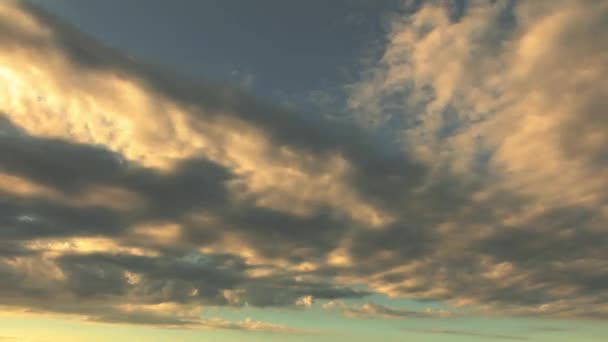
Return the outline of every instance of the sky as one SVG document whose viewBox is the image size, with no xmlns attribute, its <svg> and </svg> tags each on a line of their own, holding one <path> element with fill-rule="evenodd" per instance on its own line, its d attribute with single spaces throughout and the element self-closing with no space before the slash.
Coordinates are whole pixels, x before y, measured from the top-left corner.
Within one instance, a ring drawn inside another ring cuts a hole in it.
<svg viewBox="0 0 608 342">
<path fill-rule="evenodd" d="M 358 341 L 605 341 L 608 336 L 608 130 L 608 0 L 303 1 L 0 0 L 0 341 Z"/>
</svg>

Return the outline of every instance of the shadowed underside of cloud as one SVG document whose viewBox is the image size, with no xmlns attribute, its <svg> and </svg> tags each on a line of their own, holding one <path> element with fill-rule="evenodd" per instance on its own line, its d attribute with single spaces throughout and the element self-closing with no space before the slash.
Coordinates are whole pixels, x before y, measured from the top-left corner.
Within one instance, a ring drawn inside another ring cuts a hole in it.
<svg viewBox="0 0 608 342">
<path fill-rule="evenodd" d="M 88 320 L 193 328 L 237 329 L 294 332 L 288 328 L 253 321 L 233 322 L 200 319 L 203 306 L 292 306 L 318 299 L 338 301 L 374 293 L 445 302 L 453 306 L 470 305 L 476 313 L 607 319 L 608 279 L 608 196 L 606 115 L 606 43 L 599 32 L 606 32 L 607 5 L 597 2 L 471 2 L 455 15 L 452 8 L 429 3 L 393 19 L 384 56 L 350 89 L 350 108 L 358 119 L 377 122 L 373 127 L 325 121 L 319 116 L 297 114 L 256 100 L 224 85 L 189 82 L 135 61 L 104 47 L 39 8 L 25 2 L 0 3 L 0 133 L 0 279 L 0 305 L 11 309 L 84 316 Z M 337 306 L 350 317 L 433 317 L 439 313 L 407 311 L 369 303 L 361 307 Z M 390 133 L 401 140 L 400 148 L 389 148 L 377 137 Z"/>
</svg>

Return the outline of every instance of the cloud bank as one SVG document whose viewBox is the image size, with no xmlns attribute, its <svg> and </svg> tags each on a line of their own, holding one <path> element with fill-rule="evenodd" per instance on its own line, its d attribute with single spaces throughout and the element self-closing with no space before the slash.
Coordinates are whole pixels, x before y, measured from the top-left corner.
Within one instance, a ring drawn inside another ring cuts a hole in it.
<svg viewBox="0 0 608 342">
<path fill-rule="evenodd" d="M 27 2 L 0 2 L 0 246 L 0 300 L 4 309 L 80 316 L 87 320 L 168 326 L 293 332 L 290 328 L 255 321 L 229 322 L 199 318 L 205 306 L 311 306 L 314 300 L 345 300 L 377 293 L 398 297 L 442 301 L 454 306 L 470 305 L 477 312 L 501 315 L 524 315 L 605 319 L 608 315 L 608 203 L 607 142 L 608 48 L 606 40 L 608 7 L 602 2 L 519 1 L 467 2 L 465 7 L 431 2 L 408 7 L 393 19 L 382 59 L 368 65 L 359 82 L 348 86 L 352 123 L 335 123 L 261 102 L 225 85 L 186 81 L 104 47 L 60 20 Z M 349 311 L 394 317 L 414 314 L 373 305 Z M 386 134 L 395 137 L 396 144 L 386 144 Z"/>
</svg>

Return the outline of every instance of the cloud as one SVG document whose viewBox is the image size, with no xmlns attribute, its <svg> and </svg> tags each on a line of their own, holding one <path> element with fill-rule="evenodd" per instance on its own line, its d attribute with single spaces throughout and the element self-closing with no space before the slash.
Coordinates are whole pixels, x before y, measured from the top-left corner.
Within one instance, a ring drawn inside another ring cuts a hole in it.
<svg viewBox="0 0 608 342">
<path fill-rule="evenodd" d="M 605 144 L 606 121 L 601 114 L 606 102 L 604 39 L 606 6 L 598 2 L 469 2 L 461 7 L 440 6 L 433 2 L 407 9 L 392 19 L 384 54 L 350 89 L 350 109 L 359 119 L 378 118 L 376 128 L 289 111 L 254 99 L 226 85 L 183 80 L 104 47 L 43 10 L 26 2 L 0 2 L 0 153 L 0 278 L 0 303 L 7 309 L 79 316 L 87 320 L 181 327 L 259 330 L 290 332 L 289 328 L 254 321 L 232 322 L 202 319 L 199 312 L 207 306 L 297 307 L 324 299 L 337 303 L 375 293 L 404 298 L 442 301 L 478 314 L 549 316 L 606 319 L 606 245 L 608 209 Z M 369 302 L 363 306 L 339 305 L 334 307 L 354 317 L 438 317 L 445 313 L 392 308 Z"/>
<path fill-rule="evenodd" d="M 462 330 L 444 329 L 429 329 L 427 330 L 417 329 L 412 331 L 417 333 L 432 334 L 441 334 L 463 336 L 486 339 L 515 340 L 521 341 L 526 340 L 530 340 L 526 337 L 517 336 L 513 335 L 509 335 L 493 334 L 478 332 Z"/>
<path fill-rule="evenodd" d="M 38 8 L 23 4 L 31 16 L 43 26 L 52 28 L 53 35 L 41 41 L 30 42 L 29 37 L 12 37 L 22 46 L 4 55 L 2 76 L 8 83 L 5 111 L 17 124 L 32 134 L 67 139 L 82 143 L 101 144 L 131 160 L 149 167 L 169 169 L 178 161 L 202 154 L 237 173 L 240 179 L 234 185 L 242 197 L 255 199 L 258 205 L 294 214 L 304 215 L 313 211 L 320 205 L 335 208 L 363 223 L 376 225 L 391 219 L 390 215 L 365 200 L 342 180 L 351 177 L 368 177 L 373 175 L 360 175 L 361 171 L 374 172 L 351 164 L 374 162 L 375 148 L 365 147 L 366 136 L 354 126 L 325 127 L 327 123 L 319 118 L 299 115 L 254 100 L 226 86 L 197 84 L 176 79 L 163 72 L 134 62 L 114 51 L 109 51 Z M 14 64 L 26 61 L 38 66 L 38 70 L 53 70 L 53 74 L 22 71 Z M 40 59 L 40 49 L 57 58 Z M 21 35 L 33 35 L 21 31 Z M 293 195 L 297 188 L 298 196 Z"/>
<path fill-rule="evenodd" d="M 258 332 L 282 334 L 309 334 L 312 332 L 290 328 L 282 325 L 258 321 L 248 318 L 241 321 L 232 321 L 214 318 L 215 319 L 204 319 L 193 317 L 190 319 L 176 318 L 166 314 L 159 314 L 154 312 L 138 311 L 127 311 L 125 312 L 113 312 L 104 316 L 94 316 L 89 318 L 89 321 L 97 321 L 103 323 L 127 323 L 139 325 L 147 325 L 159 327 L 194 330 L 235 330 L 253 332 Z"/>
<path fill-rule="evenodd" d="M 410 156 L 427 164 L 429 169 L 429 189 L 436 183 L 442 192 L 421 210 L 435 208 L 436 225 L 441 243 L 432 257 L 417 260 L 371 280 L 382 290 L 398 295 L 448 299 L 453 303 L 486 306 L 495 313 L 499 306 L 513 314 L 523 314 L 603 317 L 603 305 L 591 304 L 606 298 L 595 290 L 603 281 L 604 274 L 590 277 L 586 267 L 606 268 L 601 256 L 606 239 L 606 183 L 606 157 L 597 148 L 605 143 L 607 123 L 602 114 L 608 89 L 602 75 L 606 74 L 606 43 L 598 32 L 606 32 L 606 4 L 595 2 L 572 2 L 499 1 L 491 3 L 473 1 L 457 6 L 429 2 L 404 9 L 406 14 L 392 18 L 383 57 L 364 72 L 361 81 L 350 86 L 350 107 L 372 131 L 380 129 L 400 139 Z M 587 266 L 573 277 L 566 269 L 574 270 L 575 264 Z M 581 305 L 598 309 L 578 310 Z"/>
<path fill-rule="evenodd" d="M 314 302 L 314 300 L 313 296 L 307 295 L 309 296 L 304 296 L 297 299 L 296 304 L 296 305 L 304 307 L 311 307 Z"/>
<path fill-rule="evenodd" d="M 443 310 L 427 309 L 423 311 L 417 311 L 400 308 L 393 308 L 381 305 L 370 301 L 362 305 L 348 305 L 338 301 L 331 301 L 324 304 L 323 308 L 327 310 L 337 309 L 342 312 L 345 316 L 355 318 L 385 318 L 389 319 L 406 318 L 428 318 L 447 317 L 452 315 L 450 311 Z"/>
</svg>

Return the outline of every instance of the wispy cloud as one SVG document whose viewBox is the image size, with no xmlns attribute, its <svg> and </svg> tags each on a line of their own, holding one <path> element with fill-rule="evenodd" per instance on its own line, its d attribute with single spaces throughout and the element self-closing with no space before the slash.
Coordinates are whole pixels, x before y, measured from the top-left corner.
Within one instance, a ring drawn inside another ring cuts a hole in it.
<svg viewBox="0 0 608 342">
<path fill-rule="evenodd" d="M 497 340 L 495 339 L 504 340 L 513 340 L 522 341 L 529 340 L 529 338 L 520 336 L 511 335 L 507 335 L 487 333 L 463 330 L 443 329 L 416 329 L 411 331 L 413 332 L 427 334 L 438 334 L 451 335 L 464 336 L 483 339 L 488 340 Z"/>
<path fill-rule="evenodd" d="M 338 310 L 347 317 L 360 318 L 386 318 L 390 319 L 401 318 L 435 318 L 452 316 L 455 314 L 446 310 L 432 309 L 420 310 L 416 311 L 398 307 L 389 307 L 372 302 L 371 301 L 361 305 L 349 305 L 339 301 L 331 301 L 324 304 L 323 308 L 327 310 Z"/>
<path fill-rule="evenodd" d="M 521 314 L 585 315 L 591 317 L 607 316 L 602 304 L 596 305 L 606 275 L 592 276 L 591 268 L 606 270 L 600 246 L 605 243 L 606 203 L 606 156 L 602 149 L 608 139 L 606 121 L 602 117 L 608 91 L 604 76 L 606 72 L 606 41 L 600 38 L 608 29 L 604 20 L 608 7 L 604 2 L 532 1 L 498 1 L 491 3 L 472 1 L 458 7 L 432 2 L 418 3 L 404 12 L 414 13 L 393 18 L 382 58 L 363 73 L 362 80 L 351 86 L 350 107 L 366 122 L 400 139 L 410 156 L 426 163 L 434 171 L 425 188 L 435 188 L 443 193 L 432 201 L 434 215 L 446 215 L 436 224 L 445 242 L 432 257 L 415 261 L 392 273 L 389 278 L 376 277 L 377 289 L 389 289 L 394 295 L 417 293 L 421 297 L 450 299 L 455 303 L 480 305 Z M 449 174 L 459 181 L 446 181 Z"/>
</svg>

